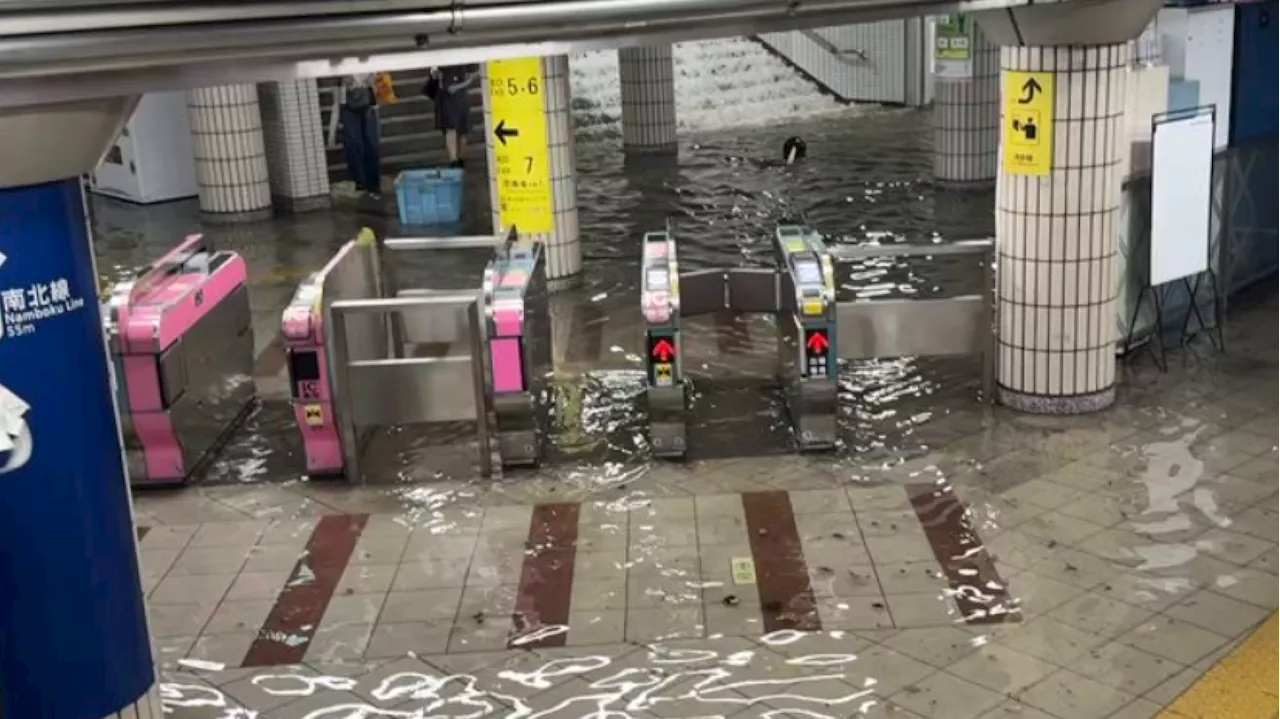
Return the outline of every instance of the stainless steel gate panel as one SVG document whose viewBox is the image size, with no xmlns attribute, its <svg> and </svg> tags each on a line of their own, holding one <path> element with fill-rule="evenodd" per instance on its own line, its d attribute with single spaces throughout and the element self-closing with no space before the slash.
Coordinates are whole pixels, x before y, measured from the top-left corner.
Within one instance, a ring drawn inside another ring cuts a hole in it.
<svg viewBox="0 0 1280 719">
<path fill-rule="evenodd" d="M 349 478 L 360 480 L 360 456 L 367 430 L 373 427 L 449 421 L 476 420 L 481 475 L 491 475 L 490 429 L 485 368 L 483 302 L 479 292 L 415 297 L 346 300 L 328 303 L 326 346 L 332 369 L 330 377 L 344 461 Z M 394 325 L 406 314 L 432 314 L 451 317 L 461 308 L 465 308 L 470 325 L 466 345 L 456 344 L 450 348 L 459 353 L 440 357 L 392 357 L 384 332 L 388 317 Z"/>
<path fill-rule="evenodd" d="M 864 359 L 913 355 L 956 355 L 986 352 L 990 336 L 989 320 L 985 302 L 979 295 L 941 299 L 913 299 L 839 303 L 837 307 L 839 354 L 842 359 Z"/>
<path fill-rule="evenodd" d="M 727 271 L 727 292 L 726 305 L 735 312 L 772 314 L 778 312 L 780 303 L 779 273 L 773 269 L 757 268 L 737 268 Z"/>
<path fill-rule="evenodd" d="M 727 291 L 725 271 L 717 269 L 681 273 L 679 277 L 679 299 L 681 316 L 688 317 L 718 312 L 725 307 Z"/>
<path fill-rule="evenodd" d="M 419 344 L 440 344 L 449 345 L 466 340 L 468 333 L 468 319 L 464 311 L 456 310 L 450 312 L 413 312 L 400 315 L 396 321 L 401 331 L 397 339 L 405 346 Z M 441 291 L 422 289 L 398 290 L 394 296 L 402 298 L 415 298 L 457 294 L 457 291 Z"/>
<path fill-rule="evenodd" d="M 389 426 L 407 424 L 473 420 L 477 417 L 473 387 L 472 358 L 468 355 L 454 355 L 449 357 L 374 360 L 351 362 L 346 369 L 347 388 L 358 400 L 352 403 L 351 420 L 361 425 Z"/>
</svg>

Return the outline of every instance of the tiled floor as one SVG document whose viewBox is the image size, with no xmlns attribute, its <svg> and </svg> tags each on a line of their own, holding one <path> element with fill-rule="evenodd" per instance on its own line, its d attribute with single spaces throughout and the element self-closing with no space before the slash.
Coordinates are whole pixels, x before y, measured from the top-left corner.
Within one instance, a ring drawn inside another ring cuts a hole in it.
<svg viewBox="0 0 1280 719">
<path fill-rule="evenodd" d="M 940 436 L 924 452 L 857 462 L 775 456 L 646 465 L 623 483 L 564 483 L 554 473 L 497 480 L 367 488 L 299 481 L 139 494 L 140 549 L 166 703 L 175 719 L 252 716 L 323 719 L 366 717 L 884 717 L 946 719 L 1142 719 L 1154 716 L 1277 609 L 1277 371 L 1274 300 L 1233 318 L 1226 358 L 1198 351 L 1162 373 L 1130 369 L 1118 408 L 1090 418 L 1038 418 L 959 405 L 930 427 Z"/>
</svg>

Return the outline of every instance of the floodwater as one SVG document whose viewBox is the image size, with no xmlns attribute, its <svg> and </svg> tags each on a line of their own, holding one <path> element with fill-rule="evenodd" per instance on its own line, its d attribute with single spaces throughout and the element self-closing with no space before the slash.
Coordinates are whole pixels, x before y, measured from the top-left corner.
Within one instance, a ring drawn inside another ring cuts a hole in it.
<svg viewBox="0 0 1280 719">
<path fill-rule="evenodd" d="M 366 224 L 385 237 L 403 233 L 385 207 L 355 206 L 248 227 L 205 227 L 220 245 L 241 251 L 250 263 L 262 406 L 192 488 L 138 495 L 139 522 L 162 525 L 169 534 L 223 527 L 202 502 L 237 510 L 226 536 L 251 530 L 258 549 L 278 522 L 311 526 L 315 512 L 369 513 L 356 555 L 375 570 L 380 546 L 396 546 L 395 576 L 445 560 L 460 536 L 470 539 L 468 576 L 439 596 L 423 591 L 417 604 L 456 603 L 427 622 L 392 622 L 398 584 L 340 590 L 323 619 L 279 634 L 263 618 L 234 633 L 172 629 L 158 639 L 164 709 L 175 719 L 511 717 L 973 718 L 1151 716 L 1276 606 L 1275 289 L 1227 332 L 1232 354 L 1217 356 L 1197 343 L 1166 376 L 1141 365 L 1129 372 L 1118 408 L 1089 418 L 1025 418 L 977 402 L 977 360 L 901 358 L 854 363 L 840 370 L 840 449 L 828 455 L 795 456 L 774 378 L 770 319 L 711 317 L 686 325 L 686 369 L 692 377 L 689 462 L 657 462 L 649 455 L 639 403 L 643 384 L 637 289 L 640 236 L 670 223 L 683 269 L 770 265 L 770 239 L 778 223 L 804 222 L 835 243 L 936 243 L 991 235 L 992 195 L 949 192 L 931 181 L 927 112 L 889 111 L 685 137 L 678 158 L 626 160 L 614 145 L 580 146 L 578 201 L 585 259 L 581 284 L 552 298 L 556 407 L 549 459 L 541 469 L 478 480 L 470 426 L 383 431 L 366 449 L 366 486 L 306 479 L 271 344 L 293 285 Z M 141 264 L 198 224 L 188 205 L 141 209 L 96 202 L 100 269 L 107 275 Z M 980 274 L 972 261 L 884 260 L 840 267 L 841 297 L 924 297 L 975 292 Z M 567 548 L 525 526 L 546 507 L 576 506 L 576 582 L 603 601 L 559 616 L 534 595 L 563 568 L 539 562 Z M 438 288 L 472 285 L 486 258 L 454 252 L 404 264 L 405 276 Z M 185 580 L 176 551 L 154 569 L 142 542 L 154 613 L 169 600 L 167 583 Z M 241 667 L 265 643 L 298 650 L 299 664 Z M 285 588 L 313 582 L 321 562 L 306 549 L 282 578 Z M 487 232 L 483 183 L 473 178 L 467 232 Z M 792 134 L 806 139 L 810 157 L 794 167 L 780 164 L 782 141 Z M 778 553 L 761 540 L 784 533 L 768 520 L 793 513 L 795 541 Z M 805 588 L 780 600 L 768 594 L 798 564 Z M 736 575 L 743 557 L 755 557 L 750 580 Z"/>
<path fill-rule="evenodd" d="M 578 203 L 585 264 L 580 284 L 552 301 L 557 393 L 581 399 L 571 404 L 582 414 L 561 426 L 554 453 L 579 463 L 588 457 L 612 469 L 602 481 L 614 482 L 622 467 L 643 465 L 649 458 L 637 401 L 642 388 L 641 331 L 638 325 L 639 240 L 645 232 L 670 226 L 675 235 L 682 269 L 773 265 L 772 234 L 779 223 L 806 223 L 825 235 L 829 243 L 932 243 L 991 236 L 992 193 L 949 192 L 931 180 L 927 113 L 851 109 L 846 116 L 689 136 L 677 156 L 628 158 L 610 140 L 580 145 Z M 701 433 L 694 459 L 790 453 L 791 441 L 774 375 L 776 353 L 771 318 L 725 316 L 686 322 L 686 371 L 693 380 L 693 428 Z M 384 236 L 402 236 L 391 207 L 343 204 L 334 212 L 285 218 L 257 226 L 204 228 L 220 247 L 239 250 L 249 263 L 259 352 L 276 337 L 279 313 L 300 278 L 320 265 L 363 224 Z M 851 364 L 841 375 L 844 445 L 859 452 L 905 449 L 877 427 L 886 420 L 901 435 L 933 414 L 923 407 L 903 420 L 899 400 L 923 403 L 936 394 L 970 395 L 976 388 L 978 361 L 904 359 Z M 884 259 L 839 266 L 839 298 L 944 296 L 977 292 L 981 275 L 975 259 Z M 96 213 L 100 269 L 110 277 L 124 275 L 185 232 L 197 230 L 188 207 L 133 208 L 99 201 Z M 209 483 L 296 479 L 297 441 L 284 403 L 268 400 L 200 481 Z M 367 480 L 376 484 L 473 474 L 472 428 L 450 426 L 398 431 L 369 464 Z M 482 252 L 456 251 L 396 259 L 401 284 L 449 290 L 477 285 L 487 257 Z M 463 233 L 489 233 L 486 186 L 473 173 Z M 781 163 L 782 142 L 794 134 L 809 143 L 809 159 L 792 166 Z"/>
</svg>

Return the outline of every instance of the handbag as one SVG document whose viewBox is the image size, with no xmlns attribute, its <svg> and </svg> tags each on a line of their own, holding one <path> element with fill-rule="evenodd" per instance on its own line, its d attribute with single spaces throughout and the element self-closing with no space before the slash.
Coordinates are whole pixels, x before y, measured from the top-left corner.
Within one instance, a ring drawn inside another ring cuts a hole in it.
<svg viewBox="0 0 1280 719">
<path fill-rule="evenodd" d="M 394 82 L 390 73 L 377 73 L 374 78 L 374 89 L 378 104 L 392 104 L 396 102 L 397 98 L 394 87 Z"/>
<path fill-rule="evenodd" d="M 434 74 L 428 78 L 423 88 L 423 94 L 429 99 L 434 100 L 439 93 L 440 85 L 438 78 Z"/>
</svg>

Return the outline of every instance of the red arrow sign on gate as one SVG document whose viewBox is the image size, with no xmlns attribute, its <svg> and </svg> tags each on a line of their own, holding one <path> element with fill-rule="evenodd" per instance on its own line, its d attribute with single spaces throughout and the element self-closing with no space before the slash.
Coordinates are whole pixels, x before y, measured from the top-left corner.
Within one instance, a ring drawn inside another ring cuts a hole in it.
<svg viewBox="0 0 1280 719">
<path fill-rule="evenodd" d="M 663 338 L 659 338 L 654 344 L 651 351 L 654 358 L 661 362 L 669 362 L 674 356 L 674 347 L 670 340 Z"/>
<path fill-rule="evenodd" d="M 819 331 L 815 331 L 808 334 L 806 341 L 806 346 L 811 352 L 816 353 L 824 352 L 829 346 L 829 341 L 825 332 Z"/>
</svg>

